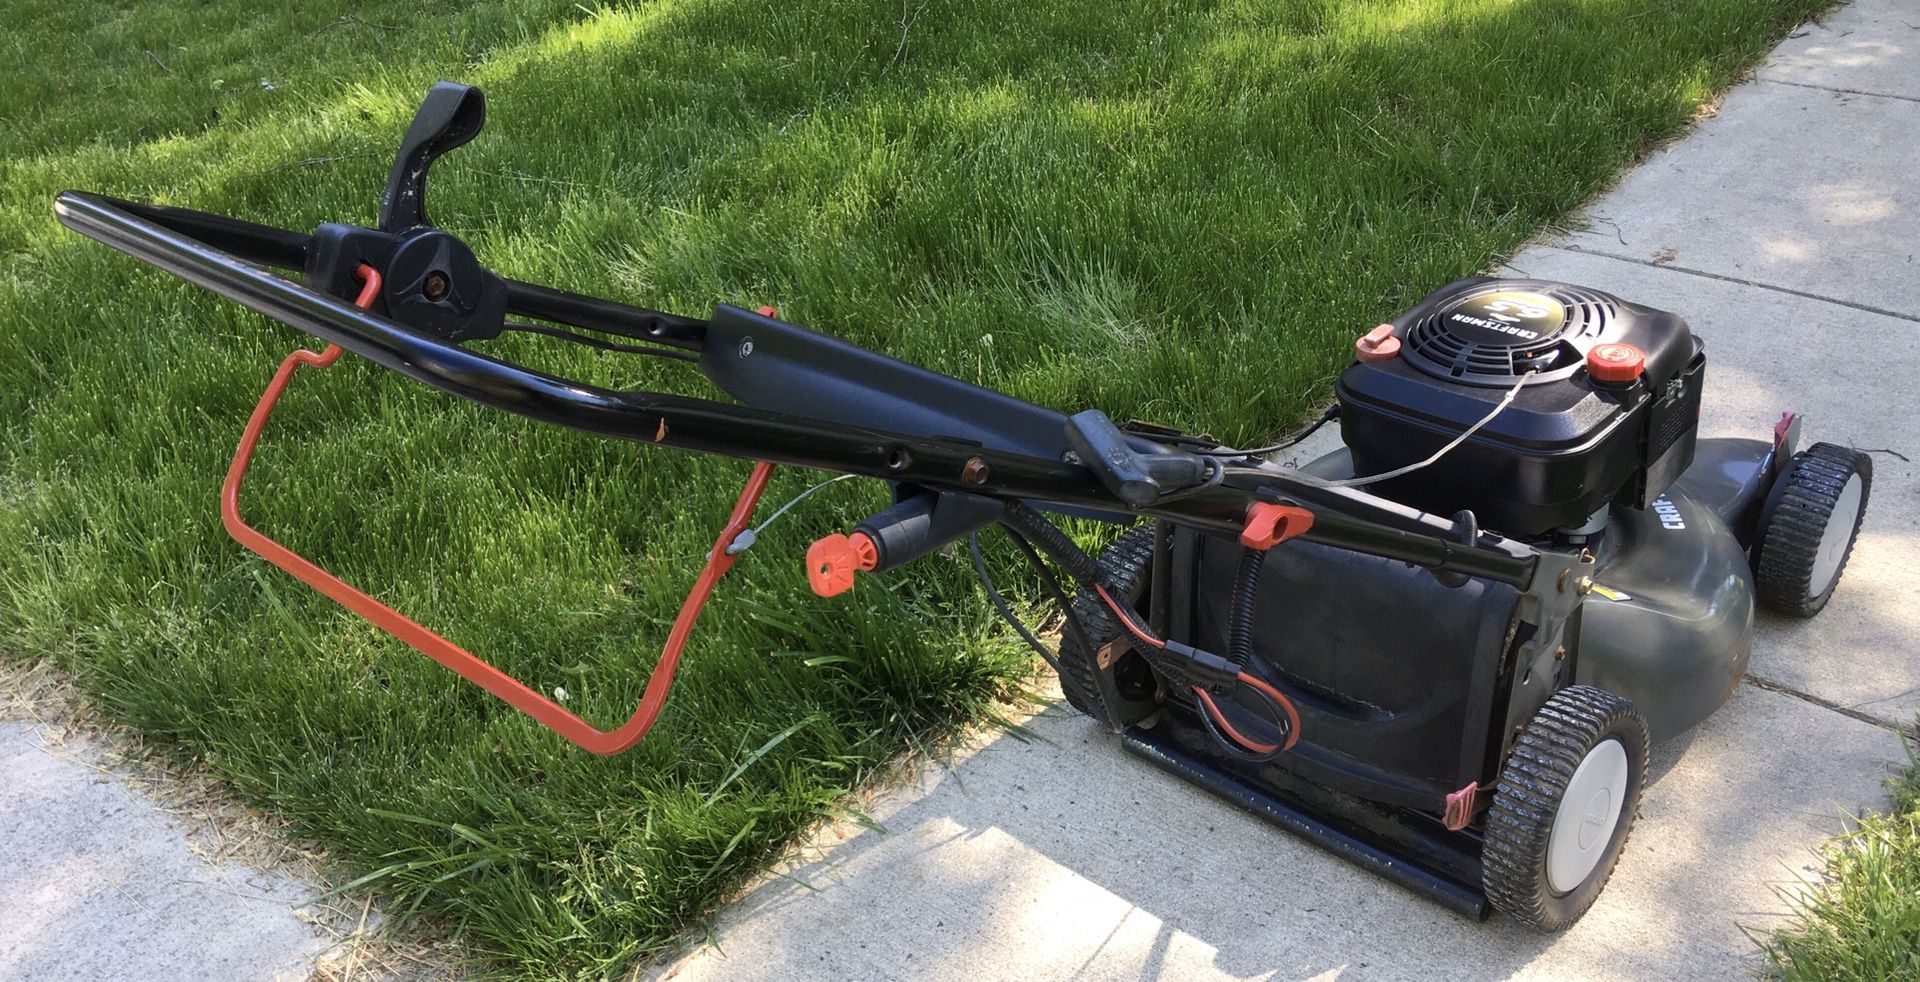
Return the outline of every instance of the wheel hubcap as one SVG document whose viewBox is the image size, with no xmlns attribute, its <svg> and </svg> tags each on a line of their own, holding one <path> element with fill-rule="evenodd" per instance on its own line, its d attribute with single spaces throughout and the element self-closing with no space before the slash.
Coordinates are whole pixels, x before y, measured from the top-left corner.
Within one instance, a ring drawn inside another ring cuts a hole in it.
<svg viewBox="0 0 1920 982">
<path fill-rule="evenodd" d="M 1810 597 L 1819 597 L 1831 588 L 1847 551 L 1862 504 L 1864 483 L 1860 475 L 1856 473 L 1849 477 L 1832 509 L 1815 556 L 1808 588 Z"/>
<path fill-rule="evenodd" d="M 1601 861 L 1618 825 L 1627 787 L 1628 761 L 1624 745 L 1617 739 L 1607 739 L 1590 750 L 1577 767 L 1560 802 L 1548 840 L 1546 872 L 1549 886 L 1557 893 L 1569 893 L 1586 881 Z"/>
</svg>

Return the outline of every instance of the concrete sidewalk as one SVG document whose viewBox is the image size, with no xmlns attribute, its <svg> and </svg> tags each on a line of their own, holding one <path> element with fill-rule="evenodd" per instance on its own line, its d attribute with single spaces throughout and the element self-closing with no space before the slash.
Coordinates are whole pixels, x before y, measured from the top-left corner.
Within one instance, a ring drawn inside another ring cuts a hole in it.
<svg viewBox="0 0 1920 982">
<path fill-rule="evenodd" d="M 1904 0 L 1865 0 L 1795 34 L 1686 141 L 1646 162 L 1590 210 L 1590 228 L 1515 256 L 1510 273 L 1580 282 L 1685 315 L 1710 347 L 1704 435 L 1764 435 L 1783 408 L 1807 413 L 1809 438 L 1878 450 L 1873 502 L 1847 577 L 1827 611 L 1809 623 L 1762 615 L 1748 684 L 1707 725 L 1655 753 L 1653 778 L 1626 856 L 1596 908 L 1568 933 L 1543 937 L 1500 919 L 1474 926 L 1133 760 L 1109 735 L 1059 709 L 1033 721 L 1038 741 L 999 737 L 875 807 L 887 834 L 832 831 L 846 838 L 771 878 L 719 918 L 710 944 L 660 972 L 679 979 L 1280 978 L 1742 978 L 1762 964 L 1746 932 L 1781 925 L 1784 899 L 1846 812 L 1885 803 L 1881 781 L 1904 756 L 1897 731 L 1920 711 L 1920 575 L 1906 559 L 1920 534 L 1920 496 L 1914 481 L 1920 434 L 1910 403 L 1920 375 L 1920 186 L 1912 178 L 1920 144 L 1920 19 Z"/>
<path fill-rule="evenodd" d="M 90 723 L 91 715 L 66 678 L 44 664 L 0 663 L 0 982 L 125 979 L 143 982 L 211 982 L 215 980 L 422 979 L 450 977 L 461 953 L 450 943 L 431 945 L 382 932 L 384 916 L 364 899 L 329 896 L 325 867 L 315 847 L 293 840 L 285 823 L 250 807 L 209 774 L 165 766 L 135 737 Z"/>
<path fill-rule="evenodd" d="M 45 725 L 0 721 L 0 912 L 0 978 L 37 981 L 106 979 L 175 980 L 307 979 L 333 943 L 295 913 L 317 897 L 320 889 L 295 878 L 233 862 L 208 862 L 194 851 L 183 822 L 171 819 L 154 800 L 130 788 L 125 771 L 89 739 L 63 739 Z"/>
</svg>

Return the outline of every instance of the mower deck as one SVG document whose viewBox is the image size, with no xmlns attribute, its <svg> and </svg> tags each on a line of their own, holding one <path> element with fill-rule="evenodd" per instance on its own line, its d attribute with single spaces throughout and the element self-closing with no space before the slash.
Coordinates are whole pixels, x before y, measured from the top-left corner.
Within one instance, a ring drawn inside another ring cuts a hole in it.
<svg viewBox="0 0 1920 982">
<path fill-rule="evenodd" d="M 1128 752 L 1274 825 L 1474 921 L 1486 920 L 1490 906 L 1481 886 L 1479 835 L 1475 831 L 1450 832 L 1430 817 L 1308 785 L 1276 768 L 1267 769 L 1263 788 L 1237 778 L 1224 761 L 1206 759 L 1202 750 L 1210 743 L 1199 725 L 1184 714 L 1166 713 L 1153 727 L 1130 727 L 1121 738 Z"/>
</svg>

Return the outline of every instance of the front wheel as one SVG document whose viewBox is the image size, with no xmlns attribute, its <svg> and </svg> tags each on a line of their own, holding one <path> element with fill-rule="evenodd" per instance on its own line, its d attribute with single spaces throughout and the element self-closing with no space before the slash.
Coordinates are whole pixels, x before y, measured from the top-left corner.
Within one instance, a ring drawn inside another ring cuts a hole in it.
<svg viewBox="0 0 1920 982">
<path fill-rule="evenodd" d="M 1577 685 L 1560 690 L 1545 703 L 1523 730 L 1501 773 L 1486 821 L 1482 866 L 1484 891 L 1497 909 L 1536 929 L 1555 932 L 1573 924 L 1594 903 L 1618 860 L 1636 816 L 1647 766 L 1649 736 L 1643 715 L 1627 700 L 1592 686 Z"/>
<path fill-rule="evenodd" d="M 1841 577 L 1863 520 L 1872 481 L 1872 459 L 1857 450 L 1819 442 L 1792 458 L 1770 491 L 1755 531 L 1752 560 L 1757 598 L 1772 609 L 1795 617 L 1810 618 L 1825 607 Z"/>
</svg>

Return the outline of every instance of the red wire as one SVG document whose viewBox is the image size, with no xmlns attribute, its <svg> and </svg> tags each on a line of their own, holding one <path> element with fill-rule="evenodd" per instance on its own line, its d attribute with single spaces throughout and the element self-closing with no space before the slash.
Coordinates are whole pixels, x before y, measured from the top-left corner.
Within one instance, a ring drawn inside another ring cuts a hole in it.
<svg viewBox="0 0 1920 982">
<path fill-rule="evenodd" d="M 497 668 L 354 587 L 246 524 L 238 512 L 238 492 L 265 423 L 299 364 L 327 367 L 340 357 L 341 347 L 330 344 L 323 353 L 297 349 L 282 362 L 247 424 L 223 486 L 221 509 L 223 524 L 236 541 L 393 636 L 503 700 L 580 747 L 596 754 L 611 755 L 628 749 L 644 737 L 658 719 L 695 621 L 718 581 L 733 565 L 736 557 L 727 555 L 725 549 L 748 524 L 773 468 L 769 463 L 757 462 L 703 568 L 681 608 L 637 708 L 627 722 L 615 730 L 600 730 Z M 382 284 L 379 272 L 362 263 L 355 272 L 365 283 L 355 302 L 361 308 L 370 307 Z"/>
<path fill-rule="evenodd" d="M 1292 748 L 1298 740 L 1301 729 L 1301 721 L 1295 706 L 1289 699 L 1264 680 L 1243 671 L 1238 674 L 1238 681 L 1259 691 L 1272 700 L 1286 715 L 1289 721 L 1288 734 L 1282 750 Z M 1217 720 L 1225 726 L 1225 721 L 1216 716 Z"/>
<path fill-rule="evenodd" d="M 1192 691 L 1204 705 L 1209 714 L 1226 735 L 1244 748 L 1254 753 L 1262 754 L 1272 753 L 1281 748 L 1277 745 L 1257 743 L 1240 733 L 1227 719 L 1206 690 L 1198 686 L 1191 686 Z M 1290 737 L 1288 746 L 1292 746 Z"/>
<path fill-rule="evenodd" d="M 1155 648 L 1165 648 L 1165 642 L 1153 636 L 1135 622 L 1130 614 L 1105 590 L 1104 586 L 1096 583 L 1094 588 L 1103 601 L 1111 608 L 1127 630 L 1143 642 Z"/>
<path fill-rule="evenodd" d="M 1297 710 L 1291 700 L 1265 681 L 1240 670 L 1236 680 L 1255 689 L 1272 700 L 1288 718 L 1289 724 L 1285 745 L 1261 744 L 1254 742 L 1237 731 L 1207 692 L 1198 686 L 1191 687 L 1209 714 L 1227 735 L 1253 753 L 1268 753 L 1292 748 L 1299 739 L 1301 723 Z M 1112 610 L 1125 628 L 1142 642 L 1156 648 L 1165 649 L 1165 642 L 1155 637 L 1138 624 L 1129 612 L 1110 595 L 1101 584 L 1094 584 L 1095 591 Z"/>
</svg>

